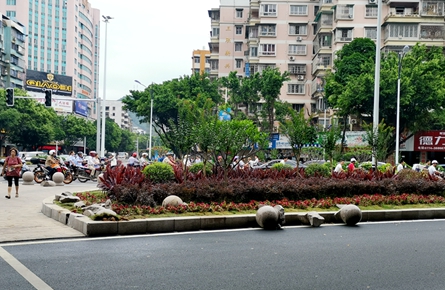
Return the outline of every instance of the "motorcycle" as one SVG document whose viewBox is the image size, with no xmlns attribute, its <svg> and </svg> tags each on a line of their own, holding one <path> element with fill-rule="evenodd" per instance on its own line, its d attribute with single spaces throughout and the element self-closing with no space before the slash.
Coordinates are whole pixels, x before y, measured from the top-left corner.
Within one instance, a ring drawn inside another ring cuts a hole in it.
<svg viewBox="0 0 445 290">
<path fill-rule="evenodd" d="M 73 174 L 73 180 L 78 179 L 80 183 L 84 183 L 90 180 L 97 183 L 97 179 L 100 174 L 101 174 L 105 167 L 105 164 L 102 160 L 100 167 L 95 169 L 95 173 L 93 176 L 91 175 L 92 171 L 90 168 L 77 166 L 76 167 L 72 166 L 71 167 Z"/>
<path fill-rule="evenodd" d="M 38 163 L 36 168 L 34 170 L 34 180 L 36 183 L 40 183 L 45 180 L 52 180 L 52 176 L 50 176 L 50 171 L 45 167 Z M 63 183 L 66 184 L 70 184 L 73 180 L 73 176 L 68 167 L 67 167 L 63 164 L 59 164 L 59 167 L 58 167 L 56 172 L 59 172 L 63 173 L 64 177 Z"/>
</svg>

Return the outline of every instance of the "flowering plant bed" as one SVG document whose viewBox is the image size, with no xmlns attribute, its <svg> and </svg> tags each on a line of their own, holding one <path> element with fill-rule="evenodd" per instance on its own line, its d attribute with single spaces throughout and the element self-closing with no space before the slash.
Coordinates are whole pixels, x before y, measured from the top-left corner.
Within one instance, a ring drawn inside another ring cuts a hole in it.
<svg viewBox="0 0 445 290">
<path fill-rule="evenodd" d="M 138 218 L 168 217 L 173 216 L 219 215 L 238 214 L 255 213 L 260 204 L 277 205 L 283 206 L 287 212 L 306 211 L 316 210 L 317 211 L 333 211 L 338 210 L 335 204 L 353 204 L 358 206 L 363 210 L 412 208 L 439 207 L 445 207 L 445 197 L 434 195 L 423 195 L 411 194 L 391 195 L 387 196 L 379 194 L 370 195 L 365 194 L 351 197 L 342 197 L 330 198 L 298 200 L 297 201 L 285 199 L 273 201 L 251 201 L 247 203 L 223 202 L 197 203 L 191 202 L 187 205 L 173 206 L 161 207 L 163 206 L 152 207 L 144 205 L 136 205 L 122 204 L 115 202 L 112 203 L 112 210 L 116 212 L 120 217 L 120 219 L 127 220 Z M 77 196 L 87 205 L 106 202 L 107 196 L 103 193 L 99 191 L 93 192 L 78 193 Z M 80 210 L 73 207 L 73 204 L 59 204 L 77 213 Z"/>
</svg>

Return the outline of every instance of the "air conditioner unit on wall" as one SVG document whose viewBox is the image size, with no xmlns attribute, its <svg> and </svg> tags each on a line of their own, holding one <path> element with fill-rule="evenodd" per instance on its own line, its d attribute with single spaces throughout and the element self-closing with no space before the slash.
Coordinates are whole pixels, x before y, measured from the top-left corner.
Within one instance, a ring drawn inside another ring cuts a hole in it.
<svg viewBox="0 0 445 290">
<path fill-rule="evenodd" d="M 292 61 L 296 60 L 295 59 L 295 56 L 289 56 L 289 60 Z"/>
<path fill-rule="evenodd" d="M 304 81 L 305 77 L 304 75 L 298 75 L 297 77 L 298 81 Z"/>
<path fill-rule="evenodd" d="M 298 41 L 296 42 L 301 42 L 302 41 L 302 37 L 298 36 L 297 36 L 296 40 Z"/>
<path fill-rule="evenodd" d="M 371 4 L 376 4 L 377 2 L 377 0 L 369 0 L 367 1 Z"/>
<path fill-rule="evenodd" d="M 350 122 L 352 124 L 356 124 L 357 122 L 357 120 L 355 119 L 351 119 Z"/>
</svg>

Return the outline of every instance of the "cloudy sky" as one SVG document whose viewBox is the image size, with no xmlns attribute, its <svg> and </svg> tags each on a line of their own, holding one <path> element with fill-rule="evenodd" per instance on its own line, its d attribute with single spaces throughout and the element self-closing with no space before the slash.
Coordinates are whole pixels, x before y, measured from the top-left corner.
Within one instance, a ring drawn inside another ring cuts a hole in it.
<svg viewBox="0 0 445 290">
<path fill-rule="evenodd" d="M 158 83 L 191 73 L 191 56 L 194 49 L 208 49 L 208 43 L 210 39 L 210 19 L 207 11 L 212 8 L 218 8 L 219 0 L 128 0 L 124 1 L 108 0 L 89 0 L 93 8 L 99 8 L 101 15 L 114 17 L 108 24 L 107 43 L 106 88 L 106 99 L 118 99 L 129 94 L 129 90 L 143 90 L 144 88 L 133 81 L 137 80 L 148 86 L 151 82 Z M 101 40 L 100 97 L 104 96 L 103 91 L 105 32 L 105 23 L 101 27 Z"/>
</svg>

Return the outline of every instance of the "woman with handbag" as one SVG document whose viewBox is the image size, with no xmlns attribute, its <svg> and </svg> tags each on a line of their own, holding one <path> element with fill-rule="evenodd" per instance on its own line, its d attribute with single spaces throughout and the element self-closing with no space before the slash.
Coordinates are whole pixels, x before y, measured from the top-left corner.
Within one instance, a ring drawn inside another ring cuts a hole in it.
<svg viewBox="0 0 445 290">
<path fill-rule="evenodd" d="M 8 195 L 5 196 L 5 198 L 9 199 L 11 198 L 12 182 L 14 180 L 15 187 L 16 189 L 16 193 L 15 197 L 17 198 L 18 197 L 19 185 L 18 178 L 19 180 L 20 172 L 22 167 L 22 163 L 21 159 L 17 156 L 18 152 L 16 148 L 12 148 L 10 151 L 10 156 L 7 157 L 5 161 L 3 166 L 2 175 L 6 174 L 6 176 L 8 183 Z"/>
</svg>

